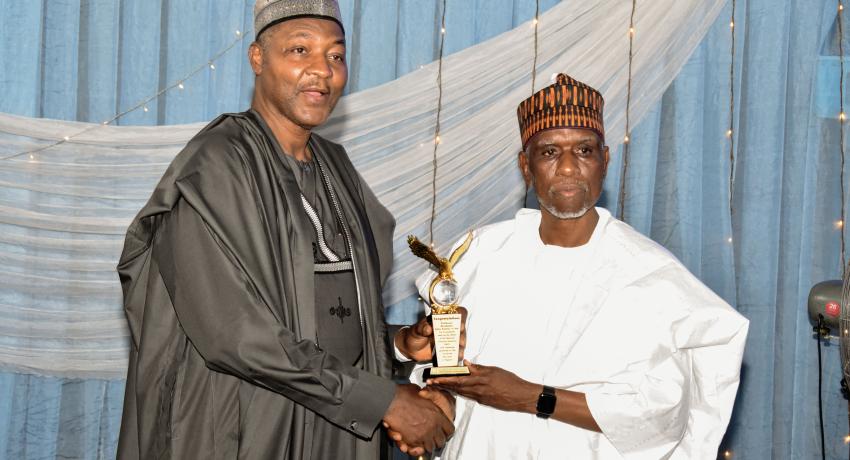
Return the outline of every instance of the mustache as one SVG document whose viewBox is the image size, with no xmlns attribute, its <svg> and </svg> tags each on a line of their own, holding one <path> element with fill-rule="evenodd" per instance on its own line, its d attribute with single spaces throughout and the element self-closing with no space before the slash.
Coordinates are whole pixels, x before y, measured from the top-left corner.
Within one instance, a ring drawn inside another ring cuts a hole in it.
<svg viewBox="0 0 850 460">
<path fill-rule="evenodd" d="M 318 80 L 314 81 L 306 82 L 298 86 L 298 91 L 318 91 L 324 94 L 330 94 L 330 87 L 329 85 Z"/>
<path fill-rule="evenodd" d="M 589 193 L 589 186 L 586 182 L 578 181 L 569 181 L 555 184 L 550 186 L 548 191 L 551 195 L 561 191 L 574 189 L 578 188 L 585 192 L 585 193 Z"/>
</svg>

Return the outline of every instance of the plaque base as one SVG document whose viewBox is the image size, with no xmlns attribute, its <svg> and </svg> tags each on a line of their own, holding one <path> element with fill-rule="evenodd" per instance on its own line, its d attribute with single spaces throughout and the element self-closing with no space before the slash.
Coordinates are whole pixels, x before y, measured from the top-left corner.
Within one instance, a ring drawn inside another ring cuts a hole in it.
<svg viewBox="0 0 850 460">
<path fill-rule="evenodd" d="M 449 367 L 437 367 L 425 368 L 423 372 L 423 381 L 429 379 L 429 378 L 442 377 L 465 376 L 470 374 L 469 368 L 465 366 L 453 366 Z"/>
</svg>

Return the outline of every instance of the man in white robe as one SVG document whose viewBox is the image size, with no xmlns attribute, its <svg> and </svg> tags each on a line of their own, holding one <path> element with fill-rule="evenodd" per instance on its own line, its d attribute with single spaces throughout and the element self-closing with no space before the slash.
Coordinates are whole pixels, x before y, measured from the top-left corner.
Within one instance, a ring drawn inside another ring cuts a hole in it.
<svg viewBox="0 0 850 460">
<path fill-rule="evenodd" d="M 609 160 L 602 122 L 602 97 L 595 89 L 561 74 L 556 82 L 522 103 L 518 109 L 523 146 L 517 160 L 527 183 L 534 186 L 542 211 L 521 209 L 514 219 L 477 229 L 470 248 L 453 269 L 461 288 L 460 303 L 468 309 L 465 356 L 472 371 L 470 376 L 432 378 L 427 383 L 456 392 L 456 431 L 443 450 L 442 459 L 615 459 L 714 459 L 726 429 L 738 387 L 748 321 L 693 276 L 670 252 L 596 206 Z M 417 283 L 424 299 L 434 272 L 424 274 Z"/>
</svg>

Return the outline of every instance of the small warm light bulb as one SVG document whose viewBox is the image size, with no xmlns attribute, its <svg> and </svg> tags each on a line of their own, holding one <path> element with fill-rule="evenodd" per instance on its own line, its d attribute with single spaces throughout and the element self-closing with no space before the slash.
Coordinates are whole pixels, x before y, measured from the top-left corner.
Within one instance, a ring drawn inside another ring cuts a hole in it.
<svg viewBox="0 0 850 460">
<path fill-rule="evenodd" d="M 839 11 L 843 11 L 843 4 L 839 3 L 838 8 Z"/>
<path fill-rule="evenodd" d="M 70 137 L 68 136 L 64 136 L 64 141 L 69 141 L 70 139 Z"/>
<path fill-rule="evenodd" d="M 733 133 L 734 132 L 730 129 L 731 130 L 727 130 L 726 135 L 726 137 L 731 137 Z"/>
<path fill-rule="evenodd" d="M 537 25 L 539 22 L 538 18 L 535 17 L 532 22 L 533 25 Z"/>
<path fill-rule="evenodd" d="M 236 36 L 241 36 L 241 32 L 240 30 L 236 30 L 235 32 Z"/>
<path fill-rule="evenodd" d="M 849 444 L 850 442 L 850 435 L 848 435 L 844 437 L 844 442 L 845 444 Z"/>
<path fill-rule="evenodd" d="M 441 143 L 441 139 L 439 135 L 438 134 L 435 138 L 435 142 L 436 144 L 440 144 Z"/>
<path fill-rule="evenodd" d="M 210 63 L 209 66 L 211 70 L 215 70 L 216 67 L 215 66 L 213 63 Z"/>
<path fill-rule="evenodd" d="M 727 240 L 727 242 L 731 244 L 733 242 L 733 238 L 732 237 L 728 237 Z"/>
<path fill-rule="evenodd" d="M 30 160 L 34 160 L 35 158 L 33 154 L 30 154 L 29 157 Z"/>
<path fill-rule="evenodd" d="M 730 21 L 730 28 L 734 28 L 734 21 Z"/>
<path fill-rule="evenodd" d="M 446 30 L 443 26 L 441 29 L 441 33 L 444 34 L 446 33 Z"/>
<path fill-rule="evenodd" d="M 630 139 L 630 138 L 627 134 L 624 138 L 624 143 L 629 143 Z"/>
<path fill-rule="evenodd" d="M 724 452 L 724 456 L 727 458 L 731 458 L 732 454 L 732 452 L 728 450 Z"/>
<path fill-rule="evenodd" d="M 843 228 L 843 224 L 844 224 L 843 220 L 839 220 L 835 222 L 835 226 L 838 230 L 839 229 Z"/>
<path fill-rule="evenodd" d="M 149 110 L 150 109 L 146 106 L 144 106 L 143 109 L 144 112 L 148 112 Z"/>
<path fill-rule="evenodd" d="M 629 35 L 633 37 L 635 34 L 635 29 L 632 27 L 630 27 L 629 30 Z"/>
<path fill-rule="evenodd" d="M 184 86 L 182 82 L 178 84 L 178 88 L 182 90 L 183 88 L 184 90 Z"/>
<path fill-rule="evenodd" d="M 839 120 L 843 122 L 844 121 L 846 120 L 846 115 L 843 111 L 839 113 Z"/>
</svg>

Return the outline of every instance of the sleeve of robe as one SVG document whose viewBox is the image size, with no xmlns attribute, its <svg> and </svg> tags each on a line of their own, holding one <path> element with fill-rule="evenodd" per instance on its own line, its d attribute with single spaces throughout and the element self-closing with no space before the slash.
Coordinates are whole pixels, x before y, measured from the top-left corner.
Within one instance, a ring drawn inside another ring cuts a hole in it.
<svg viewBox="0 0 850 460">
<path fill-rule="evenodd" d="M 649 277 L 627 287 L 607 300 L 635 309 L 650 306 L 646 311 L 624 319 L 636 334 L 612 332 L 609 338 L 610 346 L 621 348 L 623 353 L 631 353 L 625 347 L 640 348 L 644 344 L 654 344 L 654 353 L 630 364 L 599 387 L 586 393 L 587 403 L 593 416 L 603 433 L 626 459 L 665 458 L 676 448 L 677 458 L 715 458 L 723 435 L 729 422 L 737 391 L 748 323 L 743 317 L 691 275 L 678 266 L 668 266 Z M 687 436 L 686 444 L 680 441 Z"/>
<path fill-rule="evenodd" d="M 181 198 L 169 214 L 154 243 L 154 252 L 182 328 L 209 368 L 236 376 L 253 384 L 281 394 L 317 413 L 339 426 L 363 437 L 370 437 L 392 400 L 395 390 L 394 382 L 345 364 L 321 350 L 310 340 L 298 340 L 292 331 L 283 326 L 257 291 L 256 285 L 239 262 L 247 257 L 264 257 L 250 246 L 256 244 L 261 235 L 253 235 L 259 225 L 250 225 L 257 218 L 255 205 L 245 199 L 246 180 L 239 173 L 240 165 L 229 163 L 204 176 L 200 173 L 184 179 L 180 186 L 185 198 Z M 236 238 L 226 232 L 245 232 L 249 237 Z M 204 220 L 203 215 L 217 217 L 213 224 Z"/>
</svg>

